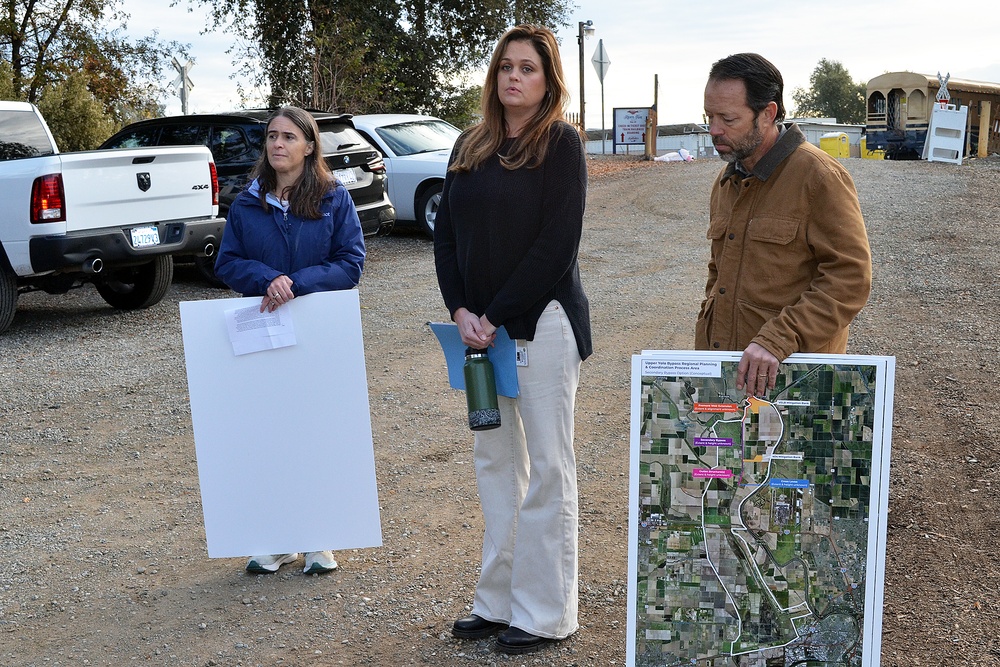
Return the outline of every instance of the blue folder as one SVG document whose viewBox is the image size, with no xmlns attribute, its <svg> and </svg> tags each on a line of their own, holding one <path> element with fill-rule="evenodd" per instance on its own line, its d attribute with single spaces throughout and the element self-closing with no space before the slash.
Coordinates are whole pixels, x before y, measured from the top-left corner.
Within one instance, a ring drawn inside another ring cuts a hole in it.
<svg viewBox="0 0 1000 667">
<path fill-rule="evenodd" d="M 519 393 L 516 366 L 516 345 L 502 326 L 496 332 L 495 345 L 488 349 L 488 356 L 493 365 L 498 395 L 516 398 Z M 462 341 L 456 324 L 448 322 L 430 322 L 428 323 L 441 345 L 446 361 L 450 387 L 465 391 L 464 368 L 466 346 Z"/>
</svg>

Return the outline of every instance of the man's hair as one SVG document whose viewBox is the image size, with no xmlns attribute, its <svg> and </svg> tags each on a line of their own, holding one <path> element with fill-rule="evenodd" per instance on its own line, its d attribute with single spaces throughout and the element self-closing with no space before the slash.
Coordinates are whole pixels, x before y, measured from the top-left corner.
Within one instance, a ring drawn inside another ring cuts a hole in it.
<svg viewBox="0 0 1000 667">
<path fill-rule="evenodd" d="M 783 79 L 781 74 L 771 62 L 756 53 L 740 53 L 718 60 L 712 65 L 709 75 L 709 80 L 739 80 L 743 82 L 746 89 L 747 105 L 758 115 L 771 101 L 777 104 L 776 123 L 783 121 L 785 116 L 783 100 Z"/>
</svg>

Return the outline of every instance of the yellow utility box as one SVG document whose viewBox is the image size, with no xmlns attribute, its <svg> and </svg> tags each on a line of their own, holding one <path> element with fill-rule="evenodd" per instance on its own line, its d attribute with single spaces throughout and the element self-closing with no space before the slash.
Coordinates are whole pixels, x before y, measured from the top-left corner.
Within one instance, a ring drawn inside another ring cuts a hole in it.
<svg viewBox="0 0 1000 667">
<path fill-rule="evenodd" d="M 849 138 L 847 134 L 842 132 L 832 132 L 820 136 L 820 149 L 837 158 L 846 158 L 850 157 L 850 153 Z"/>
<path fill-rule="evenodd" d="M 861 157 L 867 159 L 884 159 L 885 151 L 876 149 L 871 151 L 867 151 L 866 142 L 866 137 L 862 136 L 860 143 L 860 149 Z"/>
</svg>

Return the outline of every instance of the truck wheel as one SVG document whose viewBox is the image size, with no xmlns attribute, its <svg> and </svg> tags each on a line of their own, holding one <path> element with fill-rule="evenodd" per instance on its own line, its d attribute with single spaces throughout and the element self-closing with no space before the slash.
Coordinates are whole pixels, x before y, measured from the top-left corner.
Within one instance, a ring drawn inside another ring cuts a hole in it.
<svg viewBox="0 0 1000 667">
<path fill-rule="evenodd" d="M 416 214 L 417 220 L 424 232 L 433 239 L 437 211 L 441 200 L 443 184 L 438 183 L 431 186 L 424 192 L 419 201 L 416 208 Z"/>
<path fill-rule="evenodd" d="M 0 332 L 5 331 L 9 327 L 13 320 L 16 309 L 18 296 L 17 279 L 15 274 L 10 270 L 0 265 Z"/>
<path fill-rule="evenodd" d="M 173 261 L 170 255 L 162 255 L 145 264 L 119 269 L 106 278 L 95 282 L 95 287 L 106 302 L 114 308 L 126 310 L 146 308 L 159 302 L 167 293 L 173 277 Z"/>
</svg>

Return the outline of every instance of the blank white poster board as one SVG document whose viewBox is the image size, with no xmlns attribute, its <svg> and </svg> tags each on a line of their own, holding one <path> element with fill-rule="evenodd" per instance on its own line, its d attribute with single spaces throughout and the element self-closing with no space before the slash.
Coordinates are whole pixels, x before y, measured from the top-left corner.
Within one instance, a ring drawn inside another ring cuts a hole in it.
<svg viewBox="0 0 1000 667">
<path fill-rule="evenodd" d="M 261 303 L 258 297 L 182 302 L 180 308 L 194 435 L 209 557 L 216 558 L 381 546 L 382 542 L 358 292 L 354 289 L 301 296 L 284 305 L 295 329 L 295 345 L 235 356 L 227 329 L 225 311 Z"/>
</svg>

